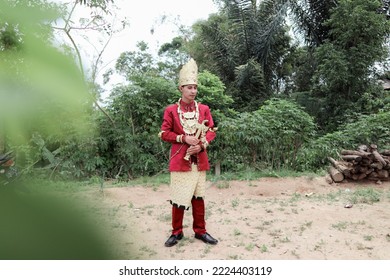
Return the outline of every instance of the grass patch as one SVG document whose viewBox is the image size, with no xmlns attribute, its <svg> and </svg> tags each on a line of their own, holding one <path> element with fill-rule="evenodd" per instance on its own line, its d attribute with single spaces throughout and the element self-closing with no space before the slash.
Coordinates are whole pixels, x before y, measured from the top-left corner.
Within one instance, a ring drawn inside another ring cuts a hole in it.
<svg viewBox="0 0 390 280">
<path fill-rule="evenodd" d="M 311 172 L 298 172 L 293 170 L 285 169 L 275 170 L 269 169 L 265 169 L 259 170 L 254 168 L 254 169 L 247 168 L 247 169 L 242 170 L 234 172 L 226 172 L 222 175 L 217 176 L 213 174 L 208 174 L 208 179 L 213 182 L 222 181 L 227 181 L 236 180 L 241 181 L 245 180 L 249 181 L 256 180 L 262 178 L 272 177 L 276 178 L 291 177 L 303 177 L 301 176 L 308 177 L 310 181 L 315 178 L 324 175 Z"/>
<path fill-rule="evenodd" d="M 372 241 L 373 237 L 372 235 L 365 235 L 363 236 L 364 240 L 368 241 Z"/>
<path fill-rule="evenodd" d="M 255 246 L 253 243 L 249 243 L 251 244 L 246 245 L 245 249 L 248 251 L 253 251 L 253 250 Z"/>
<path fill-rule="evenodd" d="M 221 181 L 215 186 L 219 189 L 226 189 L 230 188 L 230 182 L 228 181 Z"/>
<path fill-rule="evenodd" d="M 232 200 L 231 203 L 232 207 L 234 208 L 238 207 L 239 203 L 239 199 L 236 198 Z"/>
<path fill-rule="evenodd" d="M 332 227 L 338 229 L 340 231 L 345 230 L 347 228 L 348 222 L 342 221 L 344 222 L 339 222 L 336 224 L 332 224 Z"/>
<path fill-rule="evenodd" d="M 268 251 L 268 250 L 267 246 L 263 244 L 260 249 L 261 253 L 264 253 Z"/>
<path fill-rule="evenodd" d="M 28 186 L 33 189 L 35 187 L 40 190 L 63 191 L 72 192 L 95 189 L 102 191 L 106 188 L 119 187 L 140 186 L 151 187 L 156 190 L 161 185 L 166 185 L 170 183 L 170 173 L 166 171 L 153 176 L 145 176 L 129 180 L 113 179 L 115 180 L 105 180 L 99 176 L 93 176 L 87 179 L 82 180 L 50 179 L 30 176 L 24 180 L 26 181 L 21 180 L 21 184 Z M 310 180 L 323 175 L 310 172 L 298 172 L 287 169 L 274 170 L 270 169 L 264 169 L 260 170 L 253 168 L 248 168 L 235 172 L 226 172 L 222 175 L 217 176 L 209 172 L 207 175 L 207 179 L 212 182 L 218 182 L 217 187 L 221 189 L 229 188 L 231 180 L 245 180 L 250 181 L 268 177 L 274 177 L 278 178 L 289 177 L 300 177 L 305 176 Z"/>
<path fill-rule="evenodd" d="M 380 201 L 381 194 L 379 191 L 375 190 L 372 188 L 363 188 L 355 191 L 351 193 L 348 197 L 349 201 L 354 204 L 361 203 L 372 204 Z"/>
</svg>

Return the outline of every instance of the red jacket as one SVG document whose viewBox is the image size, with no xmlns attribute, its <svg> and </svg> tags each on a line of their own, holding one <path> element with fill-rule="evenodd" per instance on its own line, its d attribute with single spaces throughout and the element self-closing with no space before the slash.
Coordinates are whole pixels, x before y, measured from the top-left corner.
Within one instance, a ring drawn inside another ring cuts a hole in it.
<svg viewBox="0 0 390 280">
<path fill-rule="evenodd" d="M 170 154 L 169 171 L 191 171 L 191 160 L 184 160 L 189 144 L 177 142 L 177 135 L 186 135 L 180 122 L 177 110 L 178 108 L 178 104 L 173 104 L 168 106 L 167 106 L 164 112 L 163 121 L 161 128 L 160 136 L 163 141 L 172 143 Z M 209 128 L 206 133 L 206 139 L 209 144 L 214 139 L 216 135 L 213 129 L 214 127 L 214 123 L 208 106 L 198 102 L 199 114 L 198 122 L 201 123 L 205 120 L 209 120 L 206 124 Z M 197 165 L 199 171 L 205 171 L 210 169 L 206 148 L 197 154 Z"/>
</svg>

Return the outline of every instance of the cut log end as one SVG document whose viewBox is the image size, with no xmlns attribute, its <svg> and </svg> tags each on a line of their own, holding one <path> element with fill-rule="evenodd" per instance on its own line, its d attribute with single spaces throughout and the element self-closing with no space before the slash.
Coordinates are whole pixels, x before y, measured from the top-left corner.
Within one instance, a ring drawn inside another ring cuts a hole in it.
<svg viewBox="0 0 390 280">
<path fill-rule="evenodd" d="M 334 182 L 342 182 L 344 179 L 344 174 L 337 169 L 332 166 L 329 169 L 329 173 Z"/>
</svg>

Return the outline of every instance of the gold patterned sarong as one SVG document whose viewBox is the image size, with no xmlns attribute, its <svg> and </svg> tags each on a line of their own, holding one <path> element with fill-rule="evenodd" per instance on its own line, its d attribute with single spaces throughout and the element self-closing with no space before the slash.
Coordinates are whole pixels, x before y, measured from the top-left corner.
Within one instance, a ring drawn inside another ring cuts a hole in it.
<svg viewBox="0 0 390 280">
<path fill-rule="evenodd" d="M 171 192 L 171 203 L 179 207 L 183 207 L 187 210 L 191 205 L 191 200 L 194 196 L 197 198 L 201 197 L 203 198 L 205 194 L 206 180 L 206 171 L 198 171 L 197 167 L 194 163 L 192 166 L 192 170 L 187 172 L 171 172 L 170 178 L 171 178 L 170 188 Z"/>
</svg>

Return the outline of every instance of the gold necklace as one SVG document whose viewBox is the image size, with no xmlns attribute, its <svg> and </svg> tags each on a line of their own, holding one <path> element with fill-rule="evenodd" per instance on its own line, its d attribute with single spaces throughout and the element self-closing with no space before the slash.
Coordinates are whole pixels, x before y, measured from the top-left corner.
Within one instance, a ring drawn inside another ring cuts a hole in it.
<svg viewBox="0 0 390 280">
<path fill-rule="evenodd" d="M 177 103 L 178 107 L 177 111 L 179 116 L 179 119 L 184 131 L 187 135 L 192 135 L 196 133 L 199 116 L 199 110 L 197 102 L 195 100 L 195 111 L 193 112 L 189 112 L 183 113 L 180 105 L 181 97 Z"/>
</svg>

